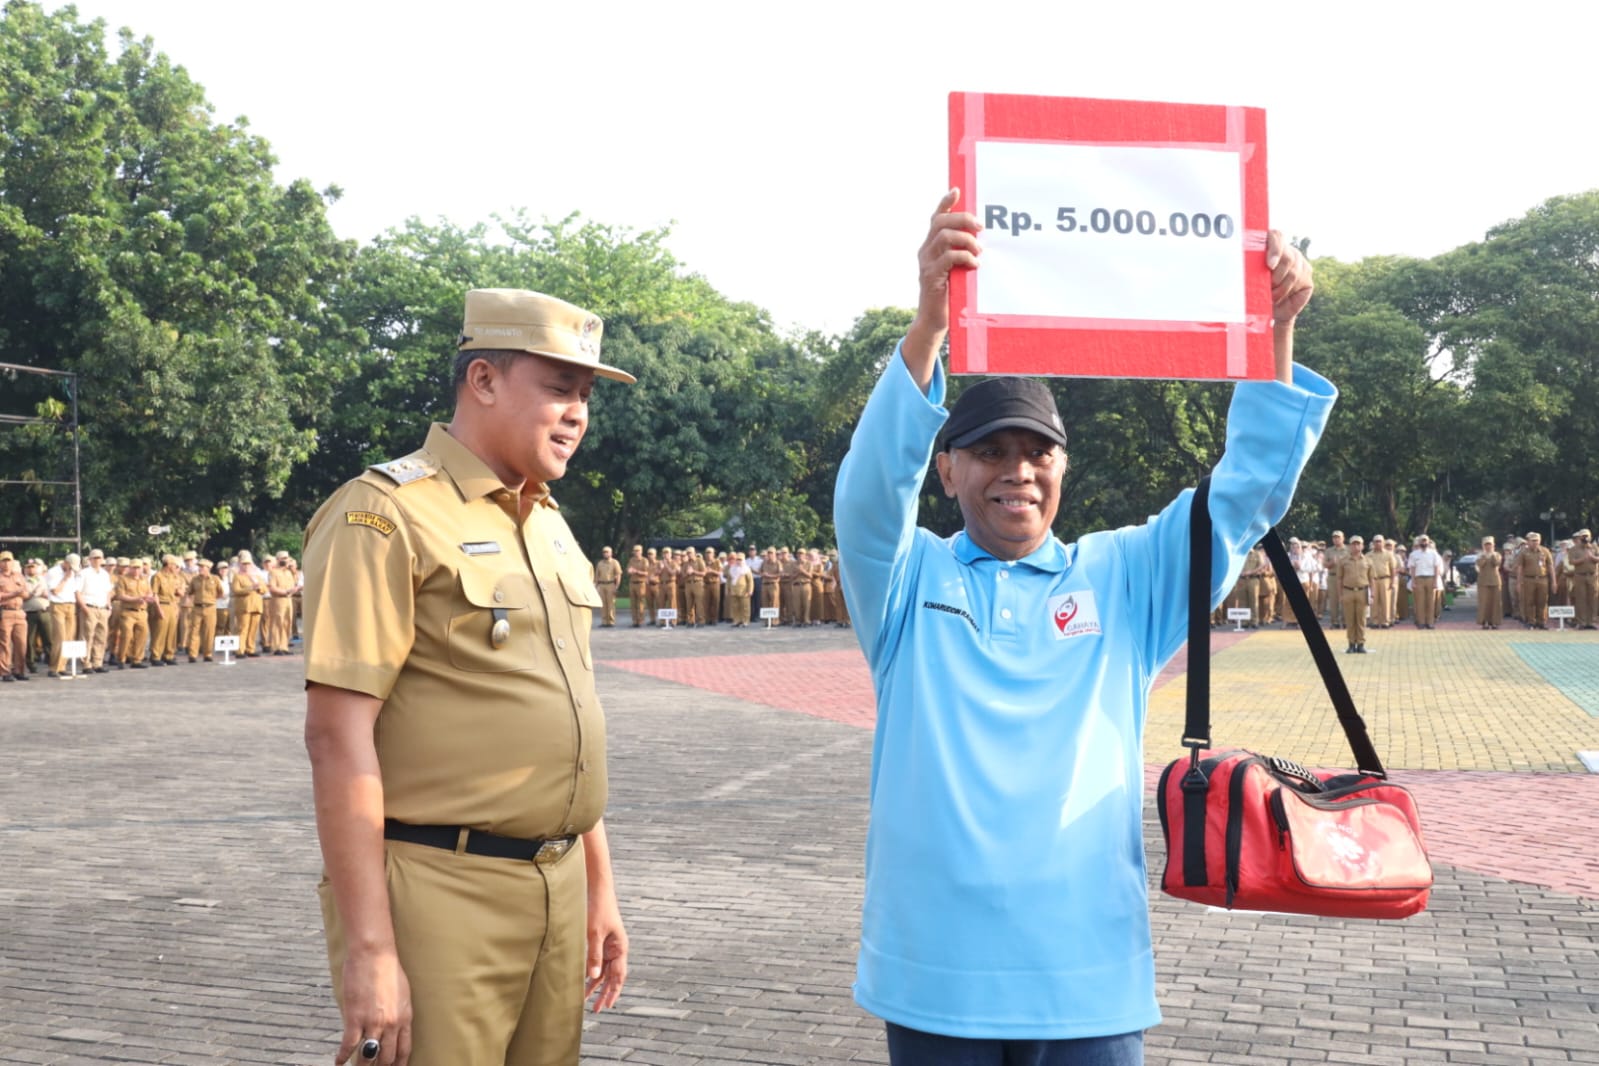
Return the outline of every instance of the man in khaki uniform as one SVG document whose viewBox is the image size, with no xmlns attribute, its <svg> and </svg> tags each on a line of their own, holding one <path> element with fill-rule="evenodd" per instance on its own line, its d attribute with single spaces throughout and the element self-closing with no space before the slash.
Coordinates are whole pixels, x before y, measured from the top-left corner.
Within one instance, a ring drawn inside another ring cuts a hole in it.
<svg viewBox="0 0 1599 1066">
<path fill-rule="evenodd" d="M 781 564 L 777 551 L 769 546 L 763 554 L 763 563 L 761 571 L 761 608 L 775 608 L 779 610 L 779 618 L 771 619 L 772 625 L 780 625 L 783 605 Z"/>
<path fill-rule="evenodd" d="M 1573 544 L 1566 552 L 1566 563 L 1570 570 L 1569 581 L 1577 628 L 1590 630 L 1595 629 L 1596 600 L 1599 600 L 1599 549 L 1594 546 L 1590 529 L 1577 530 L 1573 537 Z"/>
<path fill-rule="evenodd" d="M 1365 619 L 1372 574 L 1371 560 L 1363 554 L 1364 542 L 1362 536 L 1356 535 L 1349 540 L 1345 555 L 1339 569 L 1339 585 L 1343 616 L 1348 633 L 1348 646 L 1345 653 L 1367 653 L 1365 646 Z"/>
<path fill-rule="evenodd" d="M 231 579 L 232 606 L 234 618 L 233 627 L 240 640 L 239 653 L 241 657 L 256 657 L 263 610 L 263 579 L 260 571 L 253 562 L 253 555 L 248 551 L 241 551 L 238 555 L 238 566 Z"/>
<path fill-rule="evenodd" d="M 1330 536 L 1331 544 L 1323 551 L 1323 561 L 1327 574 L 1327 587 L 1330 593 L 1329 597 L 1328 620 L 1329 628 L 1335 629 L 1344 627 L 1343 601 L 1340 570 L 1343 562 L 1350 554 L 1350 549 L 1345 546 L 1345 534 L 1339 530 L 1334 530 Z"/>
<path fill-rule="evenodd" d="M 1535 531 L 1526 535 L 1525 544 L 1516 561 L 1517 573 L 1521 585 L 1523 610 L 1523 622 L 1530 628 L 1547 629 L 1547 614 L 1550 578 L 1554 566 L 1552 553 L 1541 544 L 1541 534 Z"/>
<path fill-rule="evenodd" d="M 705 623 L 714 627 L 720 622 L 723 594 L 723 577 L 724 561 L 719 557 L 715 548 L 707 548 L 704 556 L 706 565 L 705 584 Z"/>
<path fill-rule="evenodd" d="M 23 603 L 27 598 L 28 586 L 11 551 L 0 551 L 0 682 L 30 681 L 26 668 L 27 650 L 27 618 Z"/>
<path fill-rule="evenodd" d="M 1477 570 L 1477 622 L 1482 629 L 1498 629 L 1502 617 L 1500 565 L 1502 561 L 1501 556 L 1495 549 L 1495 539 L 1491 536 L 1483 538 L 1476 562 Z"/>
<path fill-rule="evenodd" d="M 212 663 L 217 619 L 216 605 L 222 589 L 222 580 L 213 573 L 213 562 L 208 559 L 198 560 L 199 572 L 190 582 L 191 617 L 186 650 L 189 664 L 201 659 L 203 651 L 203 661 Z"/>
<path fill-rule="evenodd" d="M 1377 534 L 1372 537 L 1372 550 L 1366 557 L 1370 560 L 1371 582 L 1370 605 L 1370 628 L 1385 629 L 1392 627 L 1392 589 L 1395 565 L 1393 553 L 1387 550 L 1383 535 Z"/>
<path fill-rule="evenodd" d="M 89 552 L 88 566 L 80 575 L 79 601 L 80 615 L 80 639 L 87 643 L 87 658 L 84 664 L 85 672 L 104 673 L 107 669 L 104 664 L 109 634 L 109 621 L 116 578 L 106 569 L 103 550 L 96 548 Z"/>
<path fill-rule="evenodd" d="M 674 557 L 672 549 L 663 547 L 654 571 L 658 586 L 656 598 L 652 608 L 658 612 L 663 609 L 677 611 L 679 604 L 678 590 L 680 577 L 678 564 Z M 657 619 L 660 625 L 665 626 L 668 622 Z"/>
<path fill-rule="evenodd" d="M 642 627 L 646 619 L 648 606 L 649 564 L 642 545 L 634 544 L 627 568 L 627 571 L 632 624 L 634 628 Z"/>
<path fill-rule="evenodd" d="M 150 580 L 136 560 L 131 560 L 127 566 L 123 566 L 115 587 L 115 595 L 120 605 L 119 669 L 129 665 L 136 670 L 146 668 L 145 650 L 149 640 L 149 610 L 157 601 L 152 592 Z"/>
<path fill-rule="evenodd" d="M 614 627 L 616 616 L 616 601 L 622 577 L 622 568 L 620 562 L 613 558 L 612 547 L 606 546 L 602 548 L 602 558 L 594 565 L 594 581 L 601 599 L 601 627 Z"/>
<path fill-rule="evenodd" d="M 1245 624 L 1246 628 L 1255 628 L 1263 623 L 1261 604 L 1261 587 L 1264 573 L 1270 566 L 1269 559 L 1263 547 L 1258 544 L 1247 555 L 1237 588 L 1239 599 L 1239 606 L 1249 609 L 1251 613 L 1250 620 Z"/>
<path fill-rule="evenodd" d="M 188 586 L 180 570 L 180 560 L 174 555 L 164 555 L 162 568 L 151 577 L 151 590 L 155 597 L 156 610 L 151 655 L 152 666 L 176 665 L 178 616 L 179 606 Z"/>
<path fill-rule="evenodd" d="M 685 615 L 686 624 L 691 627 L 703 624 L 706 606 L 704 588 L 705 562 L 696 549 L 691 546 L 682 551 L 679 558 L 680 598 Z"/>
<path fill-rule="evenodd" d="M 292 560 L 286 551 L 280 551 L 275 558 L 275 565 L 267 574 L 267 597 L 264 607 L 264 613 L 270 620 L 270 637 L 267 648 L 268 653 L 275 656 L 287 656 L 291 654 L 289 646 L 293 636 L 294 622 L 294 597 L 299 584 L 297 572 L 291 566 Z"/>
<path fill-rule="evenodd" d="M 61 562 L 47 572 L 46 579 L 54 653 L 49 676 L 53 678 L 63 678 L 65 667 L 64 642 L 77 640 L 78 624 L 78 606 L 77 597 L 80 580 L 81 558 L 75 553 L 68 553 Z"/>
<path fill-rule="evenodd" d="M 184 591 L 179 603 L 177 635 L 177 647 L 185 649 L 189 646 L 188 628 L 192 615 L 192 601 L 188 590 L 194 579 L 199 573 L 198 554 L 195 550 L 183 552 L 180 570 L 183 577 Z"/>
<path fill-rule="evenodd" d="M 421 451 L 371 469 L 336 492 L 307 526 L 305 557 L 306 734 L 326 876 L 321 889 L 333 979 L 345 1026 L 339 1062 L 367 1040 L 379 1041 L 379 1065 L 411 1057 L 419 1066 L 578 1063 L 584 999 L 593 993 L 596 1009 L 613 1005 L 625 980 L 627 942 L 616 902 L 602 813 L 606 798 L 605 723 L 595 689 L 589 630 L 598 599 L 590 567 L 548 491 L 583 439 L 595 374 L 630 382 L 631 376 L 599 362 L 600 321 L 577 308 L 546 296 L 513 290 L 470 291 L 455 369 L 456 405 L 452 423 L 433 426 Z"/>
</svg>

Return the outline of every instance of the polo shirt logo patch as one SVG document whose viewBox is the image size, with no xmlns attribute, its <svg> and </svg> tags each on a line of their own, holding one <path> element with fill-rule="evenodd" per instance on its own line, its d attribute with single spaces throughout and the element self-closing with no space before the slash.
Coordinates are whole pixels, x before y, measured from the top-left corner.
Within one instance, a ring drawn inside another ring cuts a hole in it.
<svg viewBox="0 0 1599 1066">
<path fill-rule="evenodd" d="M 393 521 L 380 515 L 365 511 L 347 511 L 346 516 L 346 524 L 364 526 L 375 530 L 385 536 L 391 535 L 397 526 Z"/>
<path fill-rule="evenodd" d="M 1056 638 L 1062 640 L 1076 637 L 1101 634 L 1101 629 L 1093 592 L 1088 589 L 1053 597 L 1048 604 L 1049 614 Z"/>
</svg>

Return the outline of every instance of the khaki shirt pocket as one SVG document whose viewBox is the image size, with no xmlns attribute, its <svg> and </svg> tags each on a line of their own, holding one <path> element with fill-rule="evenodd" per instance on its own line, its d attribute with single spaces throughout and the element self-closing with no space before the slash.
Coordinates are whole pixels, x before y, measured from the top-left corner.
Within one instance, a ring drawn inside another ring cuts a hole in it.
<svg viewBox="0 0 1599 1066">
<path fill-rule="evenodd" d="M 589 670 L 593 667 L 589 641 L 594 611 L 602 606 L 597 590 L 592 582 L 584 578 L 561 572 L 559 578 L 568 607 L 572 632 L 580 650 L 583 663 Z"/>
<path fill-rule="evenodd" d="M 463 570 L 458 573 L 448 629 L 448 653 L 452 668 L 473 672 L 502 672 L 529 669 L 535 665 L 534 643 L 541 618 L 533 608 L 532 585 L 530 575 Z"/>
</svg>

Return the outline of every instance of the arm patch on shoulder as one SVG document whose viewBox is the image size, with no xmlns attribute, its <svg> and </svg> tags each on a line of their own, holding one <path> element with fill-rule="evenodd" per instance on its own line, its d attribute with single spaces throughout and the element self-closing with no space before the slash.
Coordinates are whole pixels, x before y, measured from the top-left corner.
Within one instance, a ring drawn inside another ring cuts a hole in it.
<svg viewBox="0 0 1599 1066">
<path fill-rule="evenodd" d="M 372 529 L 385 536 L 392 534 L 396 528 L 395 522 L 383 516 L 367 511 L 347 511 L 345 515 L 346 524 L 364 526 Z"/>
</svg>

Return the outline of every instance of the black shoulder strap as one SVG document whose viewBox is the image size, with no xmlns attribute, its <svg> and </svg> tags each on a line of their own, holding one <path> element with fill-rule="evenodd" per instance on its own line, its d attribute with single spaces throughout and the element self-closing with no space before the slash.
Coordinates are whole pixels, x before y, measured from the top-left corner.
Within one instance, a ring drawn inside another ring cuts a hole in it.
<svg viewBox="0 0 1599 1066">
<path fill-rule="evenodd" d="M 1190 542 L 1189 627 L 1186 722 L 1182 744 L 1196 750 L 1210 747 L 1210 589 L 1213 535 L 1208 503 L 1209 477 L 1199 484 L 1192 501 Z M 1351 749 L 1356 768 L 1375 777 L 1387 777 L 1384 768 L 1343 679 L 1334 654 L 1307 597 L 1280 536 L 1274 527 L 1264 536 L 1263 545 L 1291 605 L 1301 631 L 1306 640 Z"/>
</svg>

